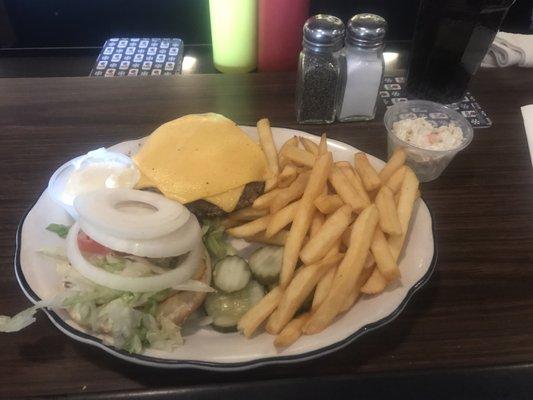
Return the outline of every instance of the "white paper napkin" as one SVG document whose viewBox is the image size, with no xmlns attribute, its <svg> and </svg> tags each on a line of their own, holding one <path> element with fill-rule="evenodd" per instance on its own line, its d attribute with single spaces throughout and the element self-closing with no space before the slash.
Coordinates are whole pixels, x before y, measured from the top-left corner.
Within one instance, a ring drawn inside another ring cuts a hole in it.
<svg viewBox="0 0 533 400">
<path fill-rule="evenodd" d="M 533 104 L 529 105 L 523 106 L 522 105 L 521 110 L 524 121 L 525 130 L 530 154 L 530 159 L 533 166 Z"/>
<path fill-rule="evenodd" d="M 489 67 L 505 67 L 513 65 L 517 65 L 521 67 L 533 67 L 533 35 L 506 33 L 508 32 L 498 32 L 485 57 L 482 63 L 482 66 Z"/>
</svg>

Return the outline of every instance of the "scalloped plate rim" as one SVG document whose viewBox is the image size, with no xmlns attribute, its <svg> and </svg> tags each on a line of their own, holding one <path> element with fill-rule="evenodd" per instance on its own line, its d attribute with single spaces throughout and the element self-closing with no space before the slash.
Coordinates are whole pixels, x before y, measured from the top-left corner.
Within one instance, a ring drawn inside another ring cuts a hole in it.
<svg viewBox="0 0 533 400">
<path fill-rule="evenodd" d="M 166 359 L 137 354 L 132 354 L 103 343 L 101 339 L 81 331 L 66 323 L 55 311 L 47 309 L 43 310 L 53 324 L 63 333 L 75 340 L 101 349 L 110 354 L 123 360 L 145 366 L 170 369 L 189 368 L 216 371 L 239 371 L 267 365 L 295 363 L 314 359 L 336 351 L 348 345 L 365 334 L 375 330 L 391 322 L 399 316 L 417 291 L 429 281 L 435 269 L 437 260 L 437 247 L 435 241 L 435 230 L 432 213 L 426 203 L 422 200 L 429 212 L 433 242 L 433 256 L 423 276 L 411 286 L 398 306 L 388 314 L 380 319 L 365 325 L 345 338 L 329 345 L 303 353 L 291 355 L 280 355 L 273 357 L 260 358 L 239 362 L 216 362 L 182 359 Z M 22 227 L 28 214 L 38 202 L 40 196 L 25 212 L 18 226 L 16 236 L 16 250 L 14 260 L 14 266 L 16 278 L 25 296 L 33 303 L 42 300 L 32 289 L 24 276 L 20 260 L 22 233 Z M 328 144 L 333 144 L 340 147 L 359 150 L 346 143 L 332 139 L 328 139 Z M 286 128 L 280 128 L 292 131 L 296 134 L 317 138 L 316 136 L 302 131 Z M 130 141 L 124 141 L 113 146 L 120 145 Z"/>
</svg>

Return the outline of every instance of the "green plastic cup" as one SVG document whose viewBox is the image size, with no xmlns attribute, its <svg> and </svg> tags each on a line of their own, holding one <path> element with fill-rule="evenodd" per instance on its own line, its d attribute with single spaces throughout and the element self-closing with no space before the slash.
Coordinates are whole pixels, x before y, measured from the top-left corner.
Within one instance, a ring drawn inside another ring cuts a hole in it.
<svg viewBox="0 0 533 400">
<path fill-rule="evenodd" d="M 249 72 L 255 69 L 257 64 L 257 0 L 209 0 L 214 65 L 217 70 L 224 73 L 242 73 Z"/>
</svg>

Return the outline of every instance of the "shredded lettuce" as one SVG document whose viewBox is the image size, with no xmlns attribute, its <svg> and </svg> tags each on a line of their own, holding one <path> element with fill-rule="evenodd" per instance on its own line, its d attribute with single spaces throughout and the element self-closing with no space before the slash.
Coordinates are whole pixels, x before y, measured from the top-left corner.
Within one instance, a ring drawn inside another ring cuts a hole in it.
<svg viewBox="0 0 533 400">
<path fill-rule="evenodd" d="M 40 302 L 12 317 L 0 316 L 0 332 L 16 332 L 35 322 L 35 315 L 38 310 L 47 307 L 66 309 L 74 320 L 83 327 L 94 332 L 104 333 L 104 341 L 111 337 L 113 345 L 133 353 L 140 353 L 147 347 L 169 351 L 183 343 L 180 328 L 169 319 L 157 315 L 158 305 L 176 290 L 206 292 L 214 290 L 203 282 L 190 280 L 175 287 L 157 292 L 137 293 L 116 290 L 95 284 L 81 275 L 78 271 L 69 265 L 64 248 L 42 248 L 38 253 L 57 260 L 57 272 L 61 275 L 64 285 L 64 290 L 52 300 Z M 92 263 L 108 271 L 126 276 L 147 276 L 163 273 L 178 264 L 177 258 L 148 260 L 132 256 L 111 253 L 106 255 L 86 254 Z M 204 239 L 210 243 L 212 251 L 219 257 L 235 253 L 234 249 L 228 244 L 224 235 L 224 228 L 216 221 L 205 226 Z M 61 235 L 68 233 L 68 227 L 50 223 L 47 229 Z"/>
<path fill-rule="evenodd" d="M 70 227 L 62 224 L 58 224 L 52 223 L 47 226 L 46 229 L 47 230 L 57 234 L 58 236 L 65 239 L 68 234 Z"/>
<path fill-rule="evenodd" d="M 25 328 L 30 325 L 36 321 L 35 314 L 38 310 L 43 308 L 59 306 L 62 301 L 62 296 L 57 296 L 49 300 L 45 300 L 41 301 L 11 317 L 0 315 L 0 332 L 4 333 L 8 333 L 17 332 Z"/>
<path fill-rule="evenodd" d="M 123 271 L 125 267 L 125 261 L 123 258 L 117 257 L 111 254 L 107 254 L 103 257 L 103 261 L 101 267 L 110 272 L 116 273 L 117 272 Z"/>
<path fill-rule="evenodd" d="M 55 259 L 59 261 L 67 261 L 67 257 L 66 252 L 64 247 L 44 247 L 37 251 L 38 255 L 39 254 Z"/>
<path fill-rule="evenodd" d="M 180 327 L 172 322 L 170 319 L 162 317 L 159 326 L 156 325 L 146 332 L 146 339 L 150 346 L 156 349 L 167 351 L 171 351 L 175 346 L 184 344 L 181 334 Z M 155 321 L 152 316 L 151 325 Z"/>
<path fill-rule="evenodd" d="M 11 332 L 16 332 L 21 330 L 35 322 L 35 318 L 34 316 L 37 311 L 36 307 L 31 307 L 27 309 L 20 312 L 12 317 L 4 316 L 0 316 L 0 332 L 8 333 Z"/>
<path fill-rule="evenodd" d="M 169 331 L 169 322 L 155 317 L 157 305 L 171 293 L 169 289 L 152 293 L 137 293 L 118 291 L 92 284 L 92 288 L 77 292 L 70 289 L 63 304 L 80 324 L 96 331 L 105 332 L 112 337 L 114 345 L 133 353 L 140 353 L 147 346 L 157 348 L 163 347 L 168 350 L 182 344 L 179 327 L 173 324 L 173 333 Z"/>
<path fill-rule="evenodd" d="M 165 350 L 170 350 L 183 343 L 179 327 L 166 318 L 156 318 L 157 305 L 172 293 L 169 288 L 158 292 L 136 293 L 115 290 L 97 285 L 86 279 L 66 262 L 58 262 L 57 269 L 63 278 L 65 289 L 61 294 L 50 300 L 42 301 L 12 317 L 0 316 L 0 332 L 17 332 L 35 322 L 35 314 L 38 310 L 46 307 L 61 308 L 67 309 L 74 320 L 82 326 L 96 332 L 103 332 L 113 338 L 112 344 L 131 353 L 140 353 L 147 347 Z"/>
<path fill-rule="evenodd" d="M 220 224 L 220 220 L 216 219 L 204 219 L 202 226 L 203 242 L 214 262 L 216 262 L 226 256 L 238 254 L 233 247 L 228 241 L 225 232 L 225 228 Z"/>
<path fill-rule="evenodd" d="M 93 264 L 109 272 L 123 276 L 134 277 L 141 277 L 161 274 L 169 271 L 169 269 L 155 264 L 145 258 L 129 255 L 120 255 L 113 253 L 109 253 L 105 255 L 95 254 L 85 254 L 84 256 Z"/>
</svg>

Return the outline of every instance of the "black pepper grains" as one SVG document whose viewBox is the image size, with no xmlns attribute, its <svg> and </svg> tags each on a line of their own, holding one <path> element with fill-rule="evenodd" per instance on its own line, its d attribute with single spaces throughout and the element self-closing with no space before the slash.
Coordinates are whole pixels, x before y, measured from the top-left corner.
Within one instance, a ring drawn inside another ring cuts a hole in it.
<svg viewBox="0 0 533 400">
<path fill-rule="evenodd" d="M 317 15 L 308 19 L 304 26 L 303 49 L 300 54 L 298 70 L 298 78 L 296 96 L 297 122 L 302 123 L 331 123 L 335 120 L 337 92 L 340 81 L 340 51 L 343 45 L 344 33 L 344 25 L 338 18 L 326 15 Z"/>
<path fill-rule="evenodd" d="M 335 111 L 335 101 L 339 78 L 339 74 L 338 69 L 335 63 L 329 62 L 321 57 L 311 56 L 309 61 L 309 65 L 303 76 L 303 84 L 299 118 L 300 122 L 315 122 L 319 123 L 326 122 L 333 122 Z"/>
</svg>

